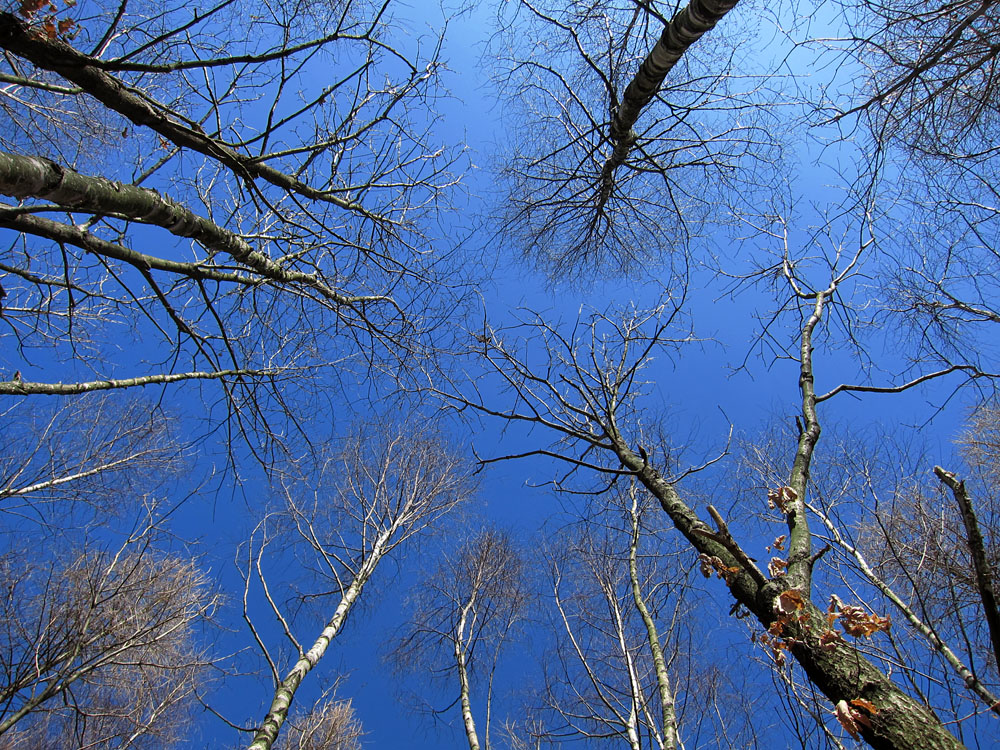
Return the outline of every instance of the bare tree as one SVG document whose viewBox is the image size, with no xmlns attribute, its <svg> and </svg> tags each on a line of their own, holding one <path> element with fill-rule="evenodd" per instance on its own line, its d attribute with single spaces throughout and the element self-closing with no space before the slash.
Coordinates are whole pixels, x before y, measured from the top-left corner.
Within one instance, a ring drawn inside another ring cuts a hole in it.
<svg viewBox="0 0 1000 750">
<path fill-rule="evenodd" d="M 274 685 L 274 695 L 250 746 L 255 750 L 270 748 L 277 738 L 301 682 L 316 665 L 343 626 L 379 564 L 410 539 L 468 497 L 473 490 L 466 459 L 449 447 L 443 438 L 426 425 L 384 422 L 359 425 L 343 442 L 339 454 L 322 463 L 316 475 L 303 477 L 302 484 L 285 486 L 286 510 L 282 513 L 306 566 L 318 576 L 318 588 L 307 593 L 309 599 L 321 601 L 326 623 L 307 650 L 299 642 L 266 573 L 266 553 L 275 540 L 277 515 L 270 515 L 260 522 L 240 558 L 245 580 L 244 616 L 270 667 Z M 276 616 L 295 654 L 293 667 L 282 676 L 277 662 L 255 625 L 248 601 L 253 583 L 258 583 L 272 615 Z"/>
<path fill-rule="evenodd" d="M 0 465 L 0 562 L 3 584 L 0 606 L 0 735 L 12 747 L 65 746 L 167 747 L 183 741 L 185 719 L 196 702 L 196 693 L 207 688 L 214 659 L 200 643 L 200 631 L 217 607 L 218 599 L 195 559 L 166 547 L 165 521 L 181 502 L 176 496 L 191 489 L 175 481 L 187 458 L 167 417 L 140 400 L 97 394 L 51 409 L 8 408 L 3 423 L 4 444 L 9 447 Z"/>
<path fill-rule="evenodd" d="M 633 482 L 622 479 L 609 491 L 588 499 L 570 514 L 570 522 L 548 535 L 549 596 L 540 603 L 546 615 L 537 623 L 548 647 L 538 656 L 545 676 L 542 686 L 532 691 L 527 720 L 514 739 L 523 746 L 553 747 L 580 742 L 634 748 L 748 747 L 769 742 L 774 728 L 764 718 L 775 711 L 745 671 L 733 668 L 732 644 L 718 653 L 719 642 L 727 638 L 712 614 L 701 602 L 697 574 L 683 543 L 659 509 L 655 499 Z"/>
<path fill-rule="evenodd" d="M 79 520 L 112 517 L 124 497 L 140 498 L 160 490 L 182 469 L 188 454 L 184 445 L 178 441 L 175 420 L 146 400 L 97 394 L 63 404 L 39 404 L 15 403 L 6 410 L 0 426 L 0 437 L 10 448 L 0 459 L 0 512 L 5 518 L 4 529 L 16 528 L 21 521 L 49 528 L 75 525 Z"/>
<path fill-rule="evenodd" d="M 500 84 L 516 113 L 516 131 L 501 170 L 505 180 L 505 232 L 557 279 L 603 268 L 643 273 L 649 264 L 673 264 L 679 277 L 686 275 L 683 253 L 705 219 L 726 220 L 718 208 L 728 187 L 738 183 L 746 198 L 765 177 L 754 173 L 758 159 L 774 162 L 764 109 L 759 108 L 761 80 L 732 59 L 732 42 L 725 30 L 710 31 L 736 3 L 696 0 L 685 6 L 627 0 L 581 4 L 525 1 L 504 6 L 502 41 L 496 47 L 502 61 Z"/>
<path fill-rule="evenodd" d="M 891 2 L 863 0 L 837 3 L 841 12 L 824 20 L 824 38 L 810 38 L 816 32 L 803 32 L 799 41 L 839 71 L 835 82 L 817 87 L 809 108 L 821 114 L 819 130 L 854 152 L 853 180 L 880 215 L 880 249 L 892 262 L 876 283 L 892 301 L 883 320 L 914 337 L 920 348 L 907 341 L 908 349 L 945 364 L 973 361 L 987 353 L 992 325 L 1000 320 L 995 302 L 1000 275 L 995 238 L 1000 217 L 997 186 L 1000 167 L 996 145 L 999 136 L 997 51 L 992 41 L 1000 24 L 1000 10 L 995 2 Z"/>
<path fill-rule="evenodd" d="M 610 496 L 607 510 L 596 512 L 556 536 L 562 540 L 549 553 L 552 601 L 555 609 L 555 654 L 545 659 L 547 679 L 543 697 L 545 712 L 555 717 L 536 732 L 550 741 L 613 738 L 633 750 L 647 747 L 670 750 L 681 747 L 675 686 L 670 673 L 677 650 L 672 638 L 685 619 L 683 608 L 687 569 L 663 549 L 648 528 L 650 497 L 632 484 Z"/>
<path fill-rule="evenodd" d="M 294 716 L 289 719 L 280 747 L 290 750 L 361 750 L 363 733 L 362 727 L 350 700 L 338 700 L 324 696 L 311 710 L 303 715 Z"/>
<path fill-rule="evenodd" d="M 415 617 L 404 627 L 406 632 L 391 656 L 400 668 L 426 676 L 433 675 L 445 682 L 449 693 L 457 692 L 466 739 L 470 750 L 490 749 L 494 677 L 501 653 L 516 625 L 523 616 L 529 597 L 521 554 L 507 533 L 495 529 L 486 529 L 473 536 L 452 553 L 446 553 L 445 558 L 434 573 L 419 583 L 414 598 Z M 477 725 L 473 708 L 472 680 L 477 674 L 486 680 L 484 714 Z"/>
<path fill-rule="evenodd" d="M 539 318 L 509 331 L 486 329 L 475 349 L 512 397 L 508 404 L 468 391 L 441 394 L 457 405 L 546 431 L 556 439 L 552 445 L 518 453 L 547 455 L 568 463 L 578 474 L 594 472 L 606 482 L 631 476 L 655 497 L 673 524 L 699 556 L 705 573 L 723 579 L 734 599 L 733 614 L 746 610 L 765 629 L 759 638 L 781 666 L 790 654 L 801 666 L 808 680 L 826 696 L 832 714 L 846 732 L 878 748 L 957 747 L 961 745 L 939 720 L 925 697 L 908 695 L 879 665 L 864 643 L 889 627 L 883 614 L 866 610 L 838 596 L 823 596 L 814 592 L 813 572 L 829 548 L 815 544 L 808 499 L 821 429 L 820 406 L 846 392 L 898 392 L 946 375 L 954 369 L 933 372 L 899 385 L 842 384 L 825 392 L 818 390 L 815 353 L 821 327 L 836 311 L 870 244 L 862 241 L 852 250 L 841 248 L 827 260 L 825 283 L 809 279 L 808 264 L 783 263 L 776 277 L 788 295 L 787 308 L 798 321 L 797 340 L 789 352 L 797 367 L 798 430 L 789 436 L 780 478 L 767 489 L 767 504 L 785 521 L 779 549 L 786 551 L 763 570 L 730 531 L 727 519 L 711 504 L 707 509 L 711 525 L 697 514 L 681 488 L 687 472 L 677 473 L 644 444 L 644 371 L 654 355 L 679 347 L 678 338 L 671 339 L 671 323 L 680 311 L 668 302 L 651 312 L 629 310 L 620 316 L 596 314 L 578 323 L 569 336 Z M 527 342 L 514 337 L 516 332 L 534 331 Z M 533 354 L 524 355 L 529 342 Z"/>
<path fill-rule="evenodd" d="M 200 556 L 191 552 L 200 541 L 183 522 L 184 537 L 178 537 L 174 521 L 190 512 L 206 491 L 190 445 L 181 441 L 183 425 L 161 405 L 137 398 L 135 393 L 107 392 L 66 400 L 15 399 L 5 407 L 0 432 L 6 449 L 0 459 L 0 715 L 2 745 L 14 747 L 174 747 L 189 743 L 200 709 L 233 666 L 230 654 L 217 652 L 217 616 L 224 601 Z"/>
<path fill-rule="evenodd" d="M 869 115 L 876 136 L 870 184 L 853 189 L 846 204 L 863 212 L 848 241 L 815 250 L 838 218 L 795 230 L 770 201 L 744 224 L 781 249 L 748 253 L 752 270 L 721 269 L 735 288 L 774 291 L 757 343 L 770 363 L 793 363 L 794 432 L 779 431 L 753 506 L 784 526 L 765 567 L 739 513 L 716 498 L 699 516 L 692 474 L 665 456 L 681 439 L 669 420 L 651 445 L 653 400 L 644 382 L 654 356 L 686 354 L 688 248 L 706 221 L 729 221 L 728 198 L 754 205 L 778 158 L 763 80 L 743 56 L 734 2 L 695 0 L 685 7 L 630 0 L 584 3 L 506 3 L 501 20 L 513 34 L 498 76 L 527 113 L 503 169 L 509 200 L 503 232 L 557 276 L 602 268 L 638 270 L 665 259 L 661 287 L 677 291 L 656 308 L 580 319 L 572 333 L 542 318 L 481 332 L 472 350 L 488 370 L 435 389 L 454 404 L 554 438 L 522 453 L 552 456 L 571 467 L 558 486 L 602 493 L 628 480 L 656 499 L 704 572 L 727 585 L 734 617 L 750 614 L 756 643 L 788 697 L 834 746 L 860 737 L 876 748 L 950 747 L 998 710 L 994 503 L 970 477 L 989 473 L 993 458 L 939 464 L 940 496 L 905 472 L 879 514 L 860 518 L 884 493 L 873 469 L 850 494 L 829 489 L 834 467 L 818 446 L 831 404 L 947 382 L 992 382 L 998 295 L 995 3 L 860 5 L 850 51 L 870 72 L 833 116 Z M 344 703 L 331 703 L 298 720 L 288 712 L 300 685 L 340 632 L 379 563 L 471 491 L 464 460 L 424 428 L 377 426 L 343 441 L 341 454 L 315 467 L 319 445 L 303 422 L 326 420 L 311 398 L 335 383 L 351 388 L 352 368 L 395 376 L 426 365 L 433 326 L 447 319 L 464 282 L 444 286 L 457 264 L 430 242 L 461 164 L 432 131 L 441 40 L 403 34 L 389 1 L 223 0 L 204 8 L 181 2 L 53 4 L 24 0 L 0 14 L 0 106 L 9 125 L 0 135 L 0 231 L 8 249 L 0 259 L 1 393 L 16 409 L 43 396 L 73 396 L 98 417 L 113 410 L 84 393 L 174 384 L 201 389 L 208 432 L 223 424 L 232 462 L 244 437 L 283 492 L 284 506 L 263 519 L 240 554 L 246 619 L 271 671 L 273 694 L 253 746 L 271 747 L 287 719 L 290 743 L 356 745 L 358 729 Z M 0 505 L 11 541 L 30 526 L 66 543 L 26 562 L 8 542 L 2 730 L 17 743 L 170 743 L 205 662 L 193 634 L 214 603 L 193 561 L 159 546 L 165 505 L 141 483 L 177 456 L 161 432 L 157 406 L 122 408 L 88 432 L 88 416 L 41 418 L 27 440 L 5 422 L 10 449 L 0 464 Z M 613 620 L 618 669 L 572 705 L 554 688 L 552 706 L 591 733 L 598 724 L 631 743 L 675 747 L 686 732 L 640 550 L 634 504 L 627 554 L 600 568 L 591 543 L 581 564 Z M 484 631 L 480 596 L 440 587 L 454 617 L 424 622 L 425 645 L 446 646 L 471 748 L 479 746 L 470 672 L 475 657 L 502 644 L 510 619 Z M 887 218 L 880 159 L 900 143 L 925 171 L 900 178 L 912 214 Z M 276 571 L 288 551 L 315 577 L 291 605 Z M 913 334 L 883 362 L 863 340 L 867 323 Z M 858 361 L 858 380 L 834 379 L 821 358 L 843 345 Z M 271 450 L 294 456 L 296 434 L 316 451 L 283 475 Z M 557 591 L 569 639 L 584 625 L 573 619 L 569 580 Z M 139 504 L 100 532 L 117 491 Z M 469 575 L 493 584 L 511 570 L 469 563 Z M 586 673 L 594 653 L 581 649 L 572 663 Z M 914 225 L 910 233 L 881 232 L 882 223 Z M 123 696 L 125 681 L 144 685 L 142 695 Z M 985 439 L 967 455 L 993 456 Z"/>
<path fill-rule="evenodd" d="M 438 67 L 436 41 L 397 44 L 389 4 L 350 0 L 333 6 L 310 2 L 264 3 L 224 0 L 192 14 L 189 4 L 43 7 L 27 2 L 0 17 L 0 46 L 4 51 L 0 98 L 13 126 L 2 138 L 0 193 L 11 198 L 0 209 L 8 250 L 0 268 L 8 356 L 0 394 L 67 394 L 195 380 L 217 382 L 239 430 L 267 443 L 288 429 L 267 424 L 294 409 L 288 382 L 322 366 L 346 367 L 349 360 L 413 362 L 427 331 L 443 258 L 426 252 L 425 220 L 445 205 L 447 191 L 455 182 L 452 156 L 427 135 Z M 103 355 L 120 338 L 139 337 L 144 346 Z"/>
<path fill-rule="evenodd" d="M 983 135 L 996 134 L 1000 81 L 997 77 L 997 50 L 990 40 L 996 35 L 1000 18 L 995 1 L 946 3 L 921 1 L 888 4 L 866 0 L 841 6 L 850 32 L 843 41 L 852 59 L 860 62 L 866 74 L 856 79 L 862 86 L 852 92 L 854 99 L 835 116 L 839 119 L 862 111 L 868 115 L 880 140 L 901 142 L 910 149 L 925 156 L 979 160 L 994 150 L 983 146 Z"/>
<path fill-rule="evenodd" d="M 139 533 L 117 548 L 106 551 L 86 550 L 46 564 L 22 550 L 9 551 L 3 559 L 4 587 L 2 605 L 3 643 L 0 732 L 15 747 L 57 743 L 66 746 L 169 747 L 185 740 L 185 718 L 195 703 L 195 691 L 205 686 L 210 661 L 196 644 L 195 627 L 216 607 L 205 576 L 191 560 L 155 555 Z"/>
<path fill-rule="evenodd" d="M 430 236 L 461 170 L 461 155 L 431 134 L 440 65 L 440 36 L 408 33 L 388 2 L 257 2 L 222 0 L 212 4 L 85 3 L 61 7 L 24 2 L 0 13 L 0 106 L 9 125 L 0 136 L 0 231 L 8 249 L 0 263 L 0 333 L 5 341 L 0 390 L 4 398 L 64 396 L 186 382 L 189 389 L 204 384 L 206 434 L 219 429 L 234 464 L 245 444 L 267 467 L 318 419 L 314 396 L 363 370 L 374 386 L 383 370 L 397 378 L 425 364 L 433 326 L 455 312 L 462 283 L 440 284 L 458 265 Z M 313 650 L 298 649 L 302 661 L 283 684 L 273 663 L 277 703 L 266 730 L 277 732 L 297 683 L 327 646 L 379 560 L 461 498 L 468 486 L 456 460 L 430 435 L 414 430 L 381 443 L 386 455 L 374 456 L 361 436 L 353 446 L 355 464 L 337 482 L 336 499 L 289 506 L 285 517 L 320 562 L 342 601 Z M 31 478 L 34 464 L 14 467 L 4 489 L 5 507 L 23 511 L 47 492 L 53 506 L 75 486 L 112 474 L 121 445 L 60 456 L 65 473 Z M 36 445 L 40 455 L 60 448 L 49 430 Z M 159 456 L 151 449 L 146 455 L 152 474 Z M 260 547 L 250 546 L 250 557 L 259 562 Z"/>
</svg>

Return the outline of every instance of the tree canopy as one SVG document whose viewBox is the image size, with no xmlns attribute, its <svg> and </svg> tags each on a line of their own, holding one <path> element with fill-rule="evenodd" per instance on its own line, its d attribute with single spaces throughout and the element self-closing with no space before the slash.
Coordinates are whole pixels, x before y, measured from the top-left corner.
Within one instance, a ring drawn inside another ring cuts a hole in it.
<svg viewBox="0 0 1000 750">
<path fill-rule="evenodd" d="M 702 747 L 953 748 L 989 746 L 1000 719 L 1000 506 L 995 488 L 1000 465 L 1000 238 L 997 2 L 793 3 L 530 0 L 450 5 L 374 0 L 223 0 L 196 2 L 21 0 L 0 13 L 0 394 L 6 450 L 0 457 L 0 734 L 3 746 L 341 748 L 453 741 L 481 750 L 575 744 L 662 750 Z"/>
</svg>

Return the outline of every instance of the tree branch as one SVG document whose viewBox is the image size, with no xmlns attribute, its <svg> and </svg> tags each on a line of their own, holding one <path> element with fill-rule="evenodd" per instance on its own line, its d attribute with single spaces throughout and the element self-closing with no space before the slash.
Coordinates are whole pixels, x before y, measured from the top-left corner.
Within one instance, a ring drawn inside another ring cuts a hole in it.
<svg viewBox="0 0 1000 750">
<path fill-rule="evenodd" d="M 638 138 L 633 128 L 641 112 L 657 93 L 666 76 L 688 48 L 709 31 L 736 5 L 737 0 L 694 0 L 673 17 L 627 87 L 610 126 L 609 137 L 614 146 L 613 152 L 602 167 L 597 213 L 601 211 L 611 195 L 614 183 L 614 173 L 624 162 Z"/>
<path fill-rule="evenodd" d="M 361 205 L 307 185 L 296 178 L 241 154 L 219 140 L 210 137 L 198 127 L 188 127 L 171 118 L 144 98 L 135 94 L 121 81 L 96 67 L 92 58 L 78 51 L 59 39 L 49 39 L 32 31 L 24 21 L 9 13 L 0 13 L 0 48 L 29 61 L 37 67 L 54 72 L 77 85 L 106 106 L 122 115 L 138 126 L 149 127 L 174 144 L 203 154 L 225 165 L 238 175 L 263 180 L 275 186 L 314 200 L 331 203 L 384 225 L 391 224 L 387 219 L 371 212 Z"/>
<path fill-rule="evenodd" d="M 977 516 L 967 493 L 964 481 L 959 481 L 953 473 L 947 471 L 936 465 L 933 470 L 938 479 L 950 489 L 959 507 L 966 531 L 966 538 L 975 571 L 977 586 L 983 606 L 985 617 L 991 638 L 996 664 L 1000 669 L 1000 616 L 992 571 L 987 558 L 984 541 L 979 526 Z"/>
<path fill-rule="evenodd" d="M 104 390 L 120 389 L 151 385 L 166 384 L 188 380 L 203 380 L 248 377 L 252 378 L 271 377 L 284 371 L 281 369 L 232 369 L 216 371 L 198 371 L 182 373 L 167 373 L 120 379 L 110 379 L 76 383 L 40 383 L 24 381 L 19 379 L 0 382 L 0 396 L 51 395 L 59 396 L 72 395 Z"/>
</svg>

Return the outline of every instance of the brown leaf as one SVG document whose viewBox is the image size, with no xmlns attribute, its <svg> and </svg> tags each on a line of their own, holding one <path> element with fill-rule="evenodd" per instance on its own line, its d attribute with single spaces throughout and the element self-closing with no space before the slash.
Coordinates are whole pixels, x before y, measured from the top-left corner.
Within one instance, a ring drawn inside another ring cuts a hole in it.
<svg viewBox="0 0 1000 750">
<path fill-rule="evenodd" d="M 740 567 L 736 566 L 726 566 L 720 558 L 716 556 L 712 556 L 702 553 L 699 557 L 700 570 L 703 576 L 707 578 L 711 576 L 713 570 L 718 577 L 724 579 L 728 585 L 736 578 L 741 571 Z"/>
<path fill-rule="evenodd" d="M 787 535 L 783 534 L 777 537 L 766 549 L 769 553 L 772 549 L 778 551 L 783 551 L 785 542 L 787 538 Z"/>
<path fill-rule="evenodd" d="M 860 607 L 849 605 L 843 605 L 840 611 L 840 620 L 841 626 L 847 634 L 856 637 L 867 637 L 879 631 L 888 630 L 891 624 L 890 619 L 867 613 Z"/>
<path fill-rule="evenodd" d="M 17 13 L 24 18 L 29 19 L 33 16 L 44 6 L 48 4 L 49 0 L 21 0 L 21 2 Z"/>
<path fill-rule="evenodd" d="M 842 727 L 856 740 L 860 738 L 859 729 L 857 725 L 854 713 L 848 704 L 844 699 L 836 703 L 835 714 Z"/>
<path fill-rule="evenodd" d="M 783 512 L 787 512 L 787 507 L 789 503 L 797 499 L 798 496 L 796 491 L 790 487 L 783 486 L 775 490 L 768 491 L 768 503 L 770 508 L 778 508 Z"/>
<path fill-rule="evenodd" d="M 805 602 L 801 592 L 795 589 L 789 589 L 781 593 L 778 597 L 776 607 L 777 611 L 788 614 L 804 608 Z"/>
<path fill-rule="evenodd" d="M 878 711 L 877 707 L 874 704 L 867 700 L 858 698 L 850 701 L 850 705 L 856 707 L 861 708 L 868 712 L 871 715 L 875 715 Z"/>
<path fill-rule="evenodd" d="M 701 553 L 699 556 L 699 561 L 700 571 L 705 578 L 711 577 L 714 567 L 713 562 L 713 558 L 705 553 Z"/>
<path fill-rule="evenodd" d="M 838 644 L 843 642 L 843 640 L 839 634 L 832 630 L 828 630 L 823 633 L 820 638 L 820 647 L 827 650 L 835 649 Z"/>
<path fill-rule="evenodd" d="M 772 578 L 786 572 L 788 562 L 778 557 L 774 557 L 769 561 L 768 570 L 769 574 Z"/>
</svg>

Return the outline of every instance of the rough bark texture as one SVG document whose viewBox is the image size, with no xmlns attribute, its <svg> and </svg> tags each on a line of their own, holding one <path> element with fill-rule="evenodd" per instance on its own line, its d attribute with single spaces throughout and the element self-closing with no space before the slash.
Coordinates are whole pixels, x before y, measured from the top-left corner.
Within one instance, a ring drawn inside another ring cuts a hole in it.
<svg viewBox="0 0 1000 750">
<path fill-rule="evenodd" d="M 875 713 L 867 717 L 871 726 L 860 726 L 863 739 L 876 750 L 958 750 L 964 746 L 945 729 L 931 710 L 902 691 L 880 670 L 846 641 L 829 648 L 819 640 L 828 629 L 824 613 L 806 601 L 802 624 L 792 623 L 782 633 L 783 640 L 811 680 L 833 704 L 858 700 L 868 701 L 876 707 Z M 622 462 L 660 502 L 676 526 L 700 553 L 721 558 L 725 566 L 738 569 L 727 582 L 734 597 L 767 629 L 778 617 L 778 597 L 791 587 L 783 576 L 768 580 L 755 568 L 749 568 L 730 548 L 726 534 L 713 531 L 701 521 L 670 484 L 646 461 L 622 443 L 616 441 L 616 452 Z"/>
</svg>

